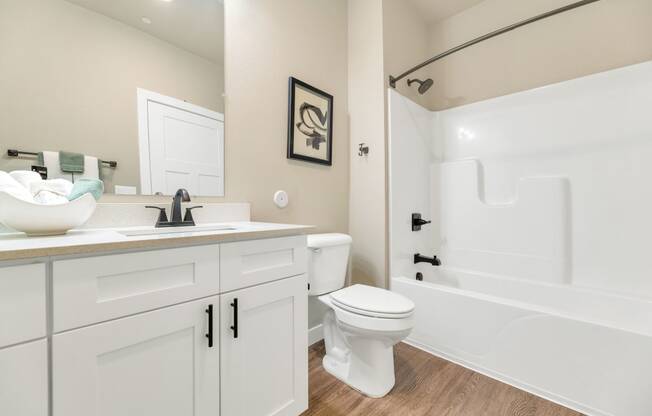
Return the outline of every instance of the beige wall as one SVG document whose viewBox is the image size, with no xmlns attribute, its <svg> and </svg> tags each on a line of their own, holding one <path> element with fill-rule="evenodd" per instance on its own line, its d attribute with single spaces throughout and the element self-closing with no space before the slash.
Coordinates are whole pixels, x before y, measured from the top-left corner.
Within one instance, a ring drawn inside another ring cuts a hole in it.
<svg viewBox="0 0 652 416">
<path fill-rule="evenodd" d="M 226 48 L 226 200 L 252 202 L 252 216 L 256 220 L 317 225 L 317 231 L 348 232 L 349 160 L 349 142 L 347 109 L 347 0 L 225 0 Z M 286 158 L 288 89 L 288 76 L 294 76 L 334 96 L 333 141 L 333 166 L 327 167 Z M 290 197 L 289 207 L 279 210 L 272 202 L 274 191 L 285 189 Z"/>
<path fill-rule="evenodd" d="M 181 99 L 222 112 L 223 72 L 222 67 L 114 20 L 62 0 L 0 0 L 0 139 L 1 147 L 0 170 L 28 169 L 34 160 L 6 159 L 6 148 L 18 148 L 22 150 L 69 150 L 118 161 L 120 166 L 115 171 L 104 169 L 107 191 L 112 192 L 114 184 L 139 185 L 136 91 L 139 87 Z"/>
<path fill-rule="evenodd" d="M 386 188 L 385 165 L 386 161 L 384 115 L 383 30 L 382 0 L 349 0 L 348 74 L 349 78 L 349 109 L 351 140 L 351 188 L 349 217 L 350 221 L 349 231 L 353 239 L 352 272 L 353 282 L 370 284 L 382 287 L 386 285 Z M 357 148 L 359 142 L 366 142 L 370 149 L 368 157 L 358 157 Z"/>
<path fill-rule="evenodd" d="M 424 61 L 430 57 L 429 38 L 429 26 L 423 16 L 409 3 L 404 0 L 382 0 L 383 12 L 383 28 L 384 68 L 385 72 L 384 85 L 389 86 L 388 81 L 390 75 L 397 76 L 418 63 Z M 407 85 L 407 80 L 414 78 L 423 80 L 431 75 L 429 69 L 423 69 L 398 82 L 396 88 L 399 93 L 424 106 L 429 105 L 429 94 L 422 95 L 417 92 L 418 84 Z"/>
<path fill-rule="evenodd" d="M 226 198 L 196 198 L 195 201 L 251 201 L 253 220 L 314 224 L 318 231 L 348 232 L 349 150 L 347 106 L 347 2 L 343 0 L 225 0 L 226 81 Z M 126 26 L 61 0 L 0 0 L 0 51 L 0 87 L 3 98 L 0 102 L 0 139 L 3 147 L 44 147 L 72 136 L 80 151 L 118 160 L 122 167 L 115 172 L 116 183 L 137 182 L 137 130 L 135 88 L 141 87 L 184 99 L 219 111 L 221 71 L 205 61 L 197 64 L 199 58 Z M 333 167 L 328 167 L 286 159 L 287 119 L 287 83 L 290 74 L 334 95 Z M 273 193 L 280 188 L 290 194 L 290 205 L 283 211 L 272 203 Z M 169 197 L 128 197 L 106 196 L 104 201 L 167 201 Z M 136 179 L 118 176 L 128 171 L 135 172 Z M 92 146 L 84 147 L 89 138 L 99 138 Z M 117 94 L 115 99 L 105 100 L 109 92 Z"/>
<path fill-rule="evenodd" d="M 533 24 L 469 48 L 432 65 L 430 70 L 436 85 L 429 91 L 430 109 L 443 109 L 542 86 L 652 59 L 652 0 L 603 0 Z M 431 55 L 440 52 L 488 32 L 549 10 L 569 4 L 570 0 L 486 0 L 476 6 L 432 26 L 429 35 Z"/>
<path fill-rule="evenodd" d="M 387 122 L 386 111 L 388 79 L 390 74 L 397 74 L 410 67 L 415 62 L 425 59 L 428 53 L 428 26 L 416 10 L 401 0 L 349 0 L 349 15 L 348 63 L 349 71 L 349 108 L 352 155 L 351 159 L 350 232 L 353 238 L 352 267 L 352 282 L 388 287 L 387 182 Z M 400 92 L 423 105 L 427 105 L 428 97 L 417 94 L 415 86 L 409 87 L 404 81 L 397 86 Z M 370 148 L 369 156 L 362 158 L 357 155 L 357 144 L 364 141 Z M 414 75 L 422 78 L 428 74 L 425 70 Z"/>
</svg>

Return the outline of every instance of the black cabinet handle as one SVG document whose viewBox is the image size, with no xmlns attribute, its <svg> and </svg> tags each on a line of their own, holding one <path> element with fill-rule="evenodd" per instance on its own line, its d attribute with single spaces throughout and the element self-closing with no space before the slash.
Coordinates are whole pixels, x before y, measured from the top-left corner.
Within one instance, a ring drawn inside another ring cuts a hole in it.
<svg viewBox="0 0 652 416">
<path fill-rule="evenodd" d="M 208 315 L 208 334 L 207 332 L 206 336 L 208 339 L 208 347 L 211 348 L 213 347 L 213 306 L 211 303 L 205 311 Z"/>
<path fill-rule="evenodd" d="M 234 298 L 232 303 L 231 304 L 232 308 L 233 306 L 234 316 L 233 321 L 234 325 L 229 328 L 233 330 L 233 332 L 234 338 L 238 338 L 238 299 Z"/>
</svg>

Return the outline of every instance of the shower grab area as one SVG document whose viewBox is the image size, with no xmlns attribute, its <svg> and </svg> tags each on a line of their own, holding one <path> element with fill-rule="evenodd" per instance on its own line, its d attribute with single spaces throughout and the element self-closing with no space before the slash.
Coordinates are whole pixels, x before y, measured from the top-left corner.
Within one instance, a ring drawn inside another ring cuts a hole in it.
<svg viewBox="0 0 652 416">
<path fill-rule="evenodd" d="M 389 88 L 390 288 L 412 299 L 416 304 L 415 327 L 407 342 L 430 352 L 591 416 L 649 416 L 652 412 L 652 282 L 650 244 L 652 230 L 652 61 L 443 111 L 431 112 Z M 440 258 L 441 266 L 414 262 L 414 253 Z M 412 216 L 416 212 L 432 222 L 412 232 Z"/>
</svg>

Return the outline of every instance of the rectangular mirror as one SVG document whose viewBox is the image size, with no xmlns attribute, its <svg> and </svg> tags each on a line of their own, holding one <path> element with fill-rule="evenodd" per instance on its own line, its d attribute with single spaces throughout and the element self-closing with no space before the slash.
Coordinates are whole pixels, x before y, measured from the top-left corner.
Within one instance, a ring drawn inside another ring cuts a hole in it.
<svg viewBox="0 0 652 416">
<path fill-rule="evenodd" d="M 222 0 L 1 0 L 0 5 L 0 132 L 1 147 L 0 170 L 6 171 L 38 169 L 50 178 L 78 179 L 84 177 L 98 177 L 104 181 L 106 193 L 156 195 L 171 195 L 179 188 L 185 188 L 194 196 L 224 196 L 224 16 Z"/>
</svg>

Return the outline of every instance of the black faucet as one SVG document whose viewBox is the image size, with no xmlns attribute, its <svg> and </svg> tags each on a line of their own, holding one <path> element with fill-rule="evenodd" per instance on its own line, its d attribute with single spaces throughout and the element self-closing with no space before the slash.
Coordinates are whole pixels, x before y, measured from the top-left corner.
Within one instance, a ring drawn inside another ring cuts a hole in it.
<svg viewBox="0 0 652 416">
<path fill-rule="evenodd" d="M 429 263 L 434 266 L 440 266 L 442 262 L 438 259 L 436 255 L 431 258 L 429 257 L 423 256 L 419 253 L 415 254 L 414 255 L 414 264 L 423 263 Z"/>
<path fill-rule="evenodd" d="M 170 222 L 174 223 L 178 223 L 182 222 L 181 206 L 181 202 L 190 202 L 191 200 L 189 195 L 186 189 L 180 188 L 176 193 L 173 199 L 171 210 L 171 218 Z"/>
<path fill-rule="evenodd" d="M 181 202 L 190 202 L 190 197 L 186 189 L 181 188 L 176 193 L 173 199 L 171 210 L 171 220 L 168 221 L 165 209 L 157 206 L 146 206 L 146 208 L 158 209 L 160 212 L 155 228 L 168 227 L 195 226 L 194 218 L 193 218 L 191 210 L 198 208 L 202 208 L 202 206 L 188 207 L 182 220 L 181 211 Z"/>
</svg>

